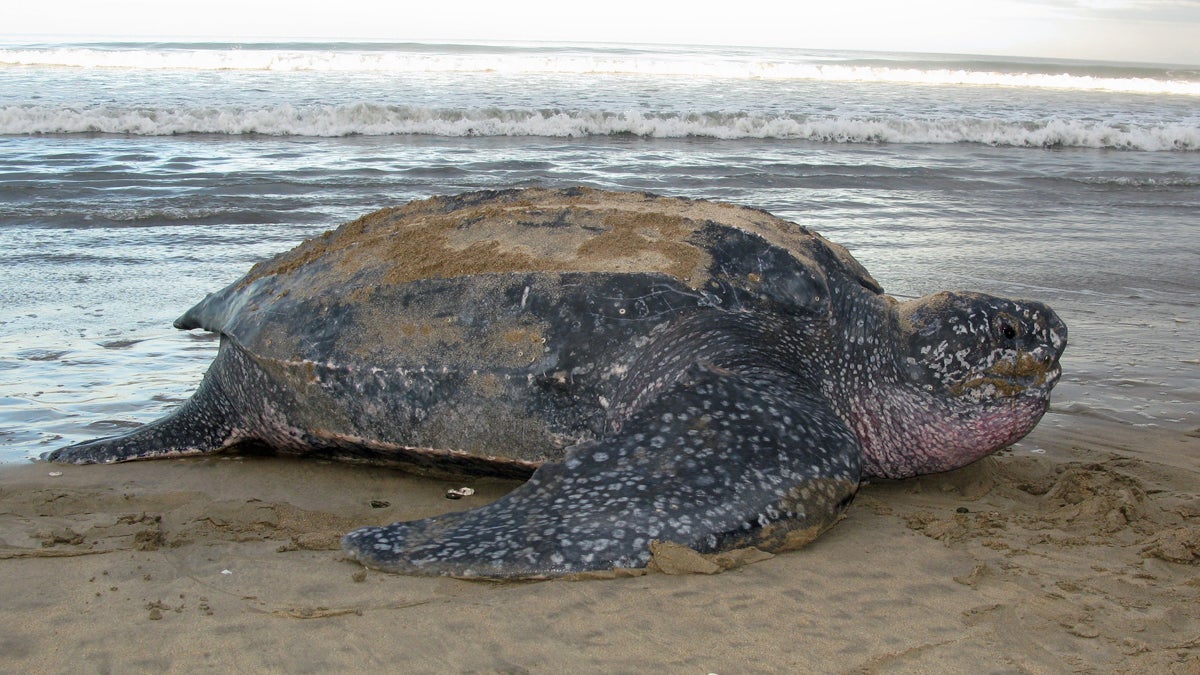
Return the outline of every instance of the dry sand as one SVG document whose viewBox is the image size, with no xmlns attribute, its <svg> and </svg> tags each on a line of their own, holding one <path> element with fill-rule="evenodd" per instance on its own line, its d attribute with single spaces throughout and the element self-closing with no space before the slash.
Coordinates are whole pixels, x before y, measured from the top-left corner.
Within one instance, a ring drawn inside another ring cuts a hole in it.
<svg viewBox="0 0 1200 675">
<path fill-rule="evenodd" d="M 1200 673 L 1200 437 L 1052 415 L 1020 446 L 957 472 L 865 487 L 846 519 L 807 548 L 722 573 L 500 584 L 397 576 L 364 570 L 336 550 L 337 536 L 349 528 L 473 507 L 500 496 L 516 483 L 490 480 L 446 481 L 416 478 L 392 471 L 291 459 L 217 458 L 84 467 L 37 464 L 0 468 L 0 672 L 258 672 L 262 671 L 521 672 L 1090 672 Z M 465 484 L 479 492 L 458 502 L 443 498 L 446 488 Z"/>
</svg>

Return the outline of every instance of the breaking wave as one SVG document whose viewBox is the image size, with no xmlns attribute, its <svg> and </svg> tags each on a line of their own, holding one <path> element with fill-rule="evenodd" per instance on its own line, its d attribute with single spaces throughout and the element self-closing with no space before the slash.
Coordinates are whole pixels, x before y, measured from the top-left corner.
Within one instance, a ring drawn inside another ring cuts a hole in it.
<svg viewBox="0 0 1200 675">
<path fill-rule="evenodd" d="M 958 117 L 915 118 L 874 116 L 869 117 L 702 112 L 587 111 L 563 109 L 435 108 L 362 103 L 338 105 L 132 107 L 110 104 L 78 108 L 30 105 L 0 106 L 0 135 L 103 133 L 157 136 L 188 134 L 253 135 L 335 137 L 360 135 L 377 136 L 388 135 L 564 137 L 629 135 L 653 138 L 788 139 L 835 143 L 975 143 L 1001 146 L 1105 148 L 1150 151 L 1191 151 L 1200 149 L 1200 127 L 1181 124 L 1140 125 L 1064 119 L 1011 120 Z"/>
</svg>

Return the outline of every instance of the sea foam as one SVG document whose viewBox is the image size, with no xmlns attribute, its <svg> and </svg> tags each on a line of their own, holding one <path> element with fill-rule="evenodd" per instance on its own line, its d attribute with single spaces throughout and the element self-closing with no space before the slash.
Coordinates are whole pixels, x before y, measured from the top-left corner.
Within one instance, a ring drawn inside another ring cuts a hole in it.
<svg viewBox="0 0 1200 675">
<path fill-rule="evenodd" d="M 158 136 L 189 134 L 303 136 L 330 137 L 361 135 L 501 136 L 556 137 L 629 135 L 653 138 L 789 139 L 836 143 L 975 143 L 1000 146 L 1105 148 L 1150 151 L 1187 151 L 1200 149 L 1200 127 L 1183 124 L 1138 124 L 1066 119 L 991 119 L 972 117 L 938 117 L 778 115 L 749 113 L 610 111 L 489 108 L 459 109 L 358 103 L 339 105 L 273 105 L 255 106 L 215 105 L 164 107 L 125 106 L 108 104 L 77 108 L 26 104 L 0 107 L 0 135 L 101 133 Z"/>
<path fill-rule="evenodd" d="M 636 76 L 784 80 L 1004 87 L 1200 96 L 1200 72 L 1184 69 L 1137 69 L 1078 65 L 1030 64 L 1026 70 L 1014 69 L 1011 64 L 966 61 L 838 60 L 799 51 L 778 50 L 762 55 L 728 50 L 696 48 L 649 52 L 622 50 L 483 48 L 471 50 L 414 45 L 348 45 L 333 49 L 315 45 L 280 46 L 258 45 L 139 46 L 69 46 L 0 49 L 0 66 L 172 70 L 425 74 L 442 73 L 495 73 L 513 75 L 631 75 Z"/>
</svg>

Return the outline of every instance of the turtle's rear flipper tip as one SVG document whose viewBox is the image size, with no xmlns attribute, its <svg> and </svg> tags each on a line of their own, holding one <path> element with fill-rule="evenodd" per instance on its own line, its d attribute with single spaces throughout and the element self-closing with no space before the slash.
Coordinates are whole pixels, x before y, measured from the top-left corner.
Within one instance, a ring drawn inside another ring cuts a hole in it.
<svg viewBox="0 0 1200 675">
<path fill-rule="evenodd" d="M 231 413 L 225 408 L 213 408 L 210 397 L 205 395 L 206 387 L 202 384 L 200 391 L 170 415 L 139 427 L 125 434 L 100 438 L 62 447 L 42 455 L 41 459 L 48 462 L 82 464 L 104 464 L 136 460 L 197 455 L 220 451 L 247 439 L 234 431 L 237 413 Z"/>
<path fill-rule="evenodd" d="M 58 463 L 82 464 L 111 463 L 121 460 L 121 453 L 112 447 L 124 437 L 105 437 L 61 447 L 53 451 L 44 453 L 39 457 L 43 461 Z"/>
<path fill-rule="evenodd" d="M 239 443 L 255 440 L 246 428 L 244 406 L 235 404 L 240 398 L 230 398 L 222 381 L 231 379 L 225 372 L 236 364 L 240 354 L 229 354 L 223 349 L 192 396 L 169 415 L 120 435 L 99 438 L 59 448 L 42 455 L 43 461 L 79 464 L 111 463 L 135 460 L 207 454 L 227 449 Z"/>
<path fill-rule="evenodd" d="M 40 459 L 47 462 L 84 465 L 89 464 L 107 464 L 137 460 L 185 456 L 202 454 L 211 450 L 201 448 L 164 443 L 161 435 L 147 426 L 126 435 L 100 438 L 62 447 L 41 455 Z"/>
</svg>

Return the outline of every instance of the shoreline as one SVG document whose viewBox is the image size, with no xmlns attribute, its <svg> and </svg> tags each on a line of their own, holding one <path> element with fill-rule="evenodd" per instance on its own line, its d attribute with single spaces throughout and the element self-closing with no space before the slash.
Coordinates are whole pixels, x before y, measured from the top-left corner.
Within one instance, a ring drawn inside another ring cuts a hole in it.
<svg viewBox="0 0 1200 675">
<path fill-rule="evenodd" d="M 843 521 L 806 548 L 712 576 L 652 573 L 629 578 L 503 583 L 398 576 L 369 570 L 343 558 L 336 541 L 349 528 L 480 506 L 519 484 L 497 479 L 428 480 L 391 470 L 300 459 L 223 456 L 96 466 L 33 464 L 0 466 L 0 601 L 8 621 L 0 636 L 0 664 L 11 670 L 61 672 L 87 662 L 102 670 L 341 670 L 366 667 L 533 672 L 555 669 L 754 671 L 1194 672 L 1200 665 L 1200 464 L 1200 433 L 1135 428 L 1087 418 L 1051 415 L 1017 447 L 955 472 L 865 486 Z M 447 501 L 444 490 L 461 485 L 476 488 L 474 497 Z"/>
</svg>

